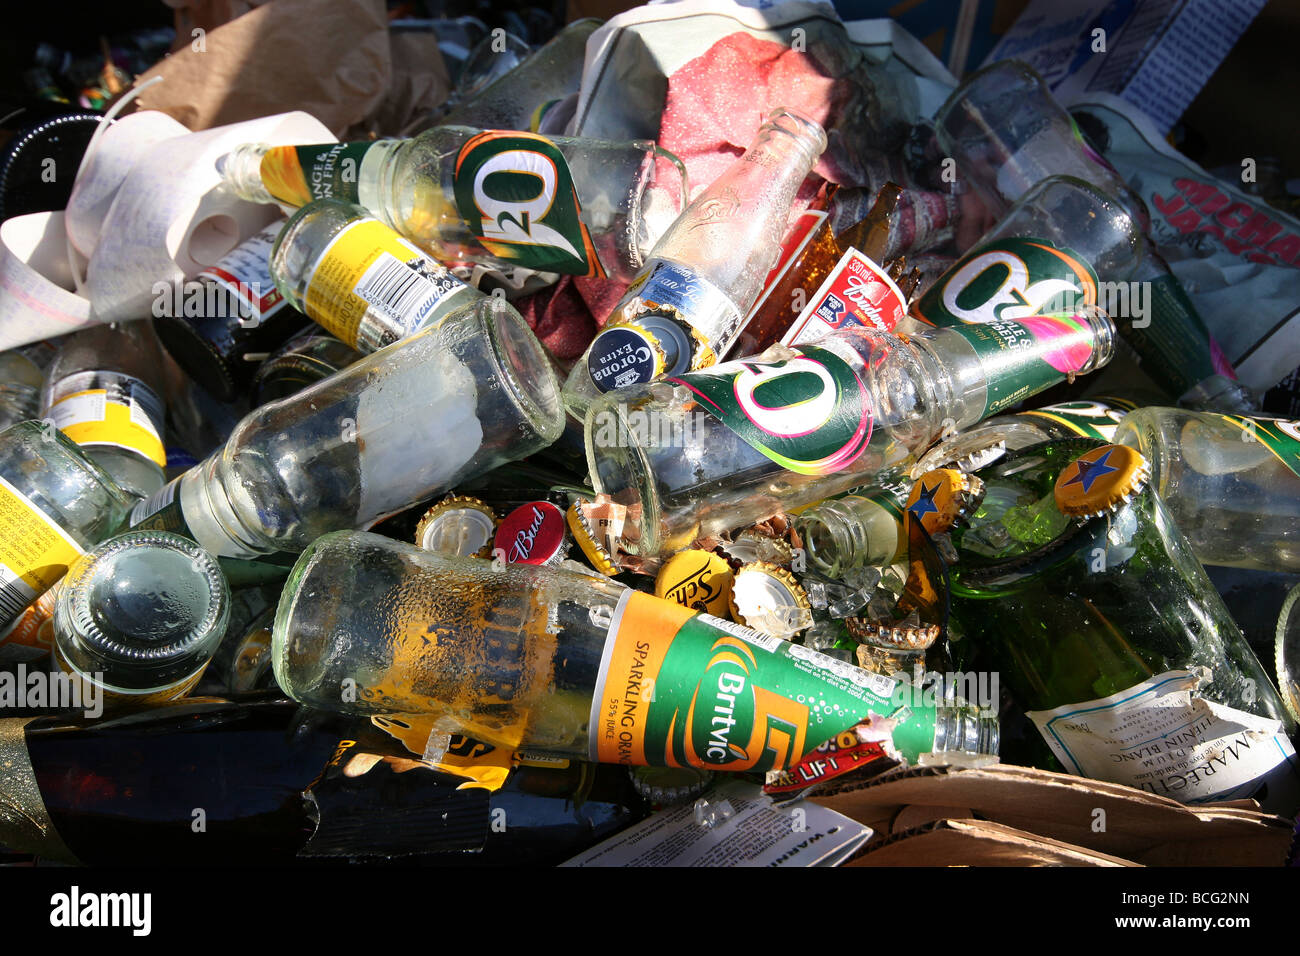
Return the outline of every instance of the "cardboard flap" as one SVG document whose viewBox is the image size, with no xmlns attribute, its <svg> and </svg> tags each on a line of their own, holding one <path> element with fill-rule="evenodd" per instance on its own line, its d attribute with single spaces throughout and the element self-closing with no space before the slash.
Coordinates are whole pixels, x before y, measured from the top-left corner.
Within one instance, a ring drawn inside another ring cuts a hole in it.
<svg viewBox="0 0 1300 956">
<path fill-rule="evenodd" d="M 850 866 L 1085 866 L 1124 867 L 1139 865 L 1130 861 L 1041 837 L 1010 827 L 985 821 L 945 819 L 894 835 L 868 846 L 845 865 Z"/>
</svg>

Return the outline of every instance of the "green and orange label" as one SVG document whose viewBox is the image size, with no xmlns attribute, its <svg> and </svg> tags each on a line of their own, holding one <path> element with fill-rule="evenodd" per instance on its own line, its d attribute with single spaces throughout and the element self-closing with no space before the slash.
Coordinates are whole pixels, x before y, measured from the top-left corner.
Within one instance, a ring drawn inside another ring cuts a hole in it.
<svg viewBox="0 0 1300 956">
<path fill-rule="evenodd" d="M 896 710 L 894 680 L 868 672 L 808 649 L 631 589 L 623 595 L 614 613 L 593 700 L 590 727 L 590 757 L 594 761 L 627 765 L 687 766 L 732 772 L 765 772 L 793 767 L 811 751 L 872 713 L 886 717 Z"/>
</svg>

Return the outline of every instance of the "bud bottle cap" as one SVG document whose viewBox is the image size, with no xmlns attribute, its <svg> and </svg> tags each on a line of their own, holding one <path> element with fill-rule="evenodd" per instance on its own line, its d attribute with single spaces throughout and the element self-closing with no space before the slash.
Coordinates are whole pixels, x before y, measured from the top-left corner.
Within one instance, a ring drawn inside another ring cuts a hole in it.
<svg viewBox="0 0 1300 956">
<path fill-rule="evenodd" d="M 681 605 L 721 617 L 728 613 L 734 579 L 731 567 L 725 559 L 719 555 L 702 549 L 692 548 L 674 554 L 661 568 L 656 578 L 654 594 L 659 597 L 672 600 Z"/>
<path fill-rule="evenodd" d="M 510 563 L 554 566 L 564 559 L 567 549 L 565 514 L 549 501 L 533 501 L 515 508 L 500 522 L 494 542 L 494 548 L 504 551 L 506 561 Z"/>
<path fill-rule="evenodd" d="M 798 608 L 811 612 L 811 605 L 808 595 L 789 570 L 765 562 L 756 562 L 742 566 L 735 574 L 730 605 L 733 617 L 739 623 L 762 630 L 757 625 L 762 623 L 762 619 L 770 614 Z"/>
<path fill-rule="evenodd" d="M 487 556 L 496 526 L 495 515 L 491 507 L 478 498 L 452 495 L 431 507 L 420 520 L 415 532 L 415 544 L 426 550 L 465 557 Z"/>
<path fill-rule="evenodd" d="M 607 549 L 599 543 L 583 510 L 583 506 L 590 506 L 592 502 L 579 498 L 569 508 L 566 517 L 567 524 L 574 539 L 592 567 L 602 574 L 612 577 L 618 573 L 618 569 Z"/>
<path fill-rule="evenodd" d="M 1113 511 L 1125 504 L 1146 487 L 1150 479 L 1149 465 L 1140 452 L 1125 445 L 1106 444 L 1093 449 L 1080 456 L 1064 468 L 1057 479 L 1054 491 L 1055 502 L 1062 513 L 1076 517 L 1096 517 Z"/>
<path fill-rule="evenodd" d="M 953 468 L 939 468 L 923 474 L 913 487 L 906 504 L 906 510 L 932 535 L 950 530 L 960 520 L 969 518 L 982 502 L 985 488 L 981 479 Z"/>
</svg>

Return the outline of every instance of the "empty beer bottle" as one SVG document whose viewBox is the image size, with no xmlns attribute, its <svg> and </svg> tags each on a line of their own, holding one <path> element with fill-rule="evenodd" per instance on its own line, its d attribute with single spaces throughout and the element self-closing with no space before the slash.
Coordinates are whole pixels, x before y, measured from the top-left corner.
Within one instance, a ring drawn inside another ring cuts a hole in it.
<svg viewBox="0 0 1300 956">
<path fill-rule="evenodd" d="M 1131 448 L 1078 438 L 1039 444 L 1014 453 L 978 473 L 987 488 L 984 502 L 968 523 L 951 533 L 960 559 L 952 569 L 952 612 L 969 640 L 992 657 L 1013 694 L 1067 770 L 1191 803 L 1256 796 L 1270 809 L 1291 814 L 1300 803 L 1300 784 L 1288 735 L 1294 728 L 1273 686 L 1153 488 L 1146 461 Z"/>
<path fill-rule="evenodd" d="M 1300 572 L 1300 422 L 1166 408 L 1143 408 L 1130 412 L 1120 423 L 1113 440 L 1137 449 L 1151 465 L 1152 483 L 1201 563 L 1268 570 Z"/>
</svg>

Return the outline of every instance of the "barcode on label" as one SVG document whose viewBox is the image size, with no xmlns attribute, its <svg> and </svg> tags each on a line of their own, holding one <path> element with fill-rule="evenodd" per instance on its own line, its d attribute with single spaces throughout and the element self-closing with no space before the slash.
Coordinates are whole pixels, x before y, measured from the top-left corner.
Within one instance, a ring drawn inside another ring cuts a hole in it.
<svg viewBox="0 0 1300 956">
<path fill-rule="evenodd" d="M 0 564 L 0 627 L 7 625 L 19 616 L 39 596 L 20 578 L 14 575 L 8 567 Z"/>
<path fill-rule="evenodd" d="M 740 624 L 703 613 L 699 617 L 715 627 L 742 639 L 751 644 L 769 652 L 774 652 L 786 642 L 779 638 L 766 635 Z"/>
<path fill-rule="evenodd" d="M 382 251 L 356 284 L 355 293 L 371 306 L 381 311 L 400 325 L 408 334 L 414 331 L 432 311 L 438 302 L 461 284 L 447 273 L 447 281 L 418 272 L 389 253 Z"/>
</svg>

